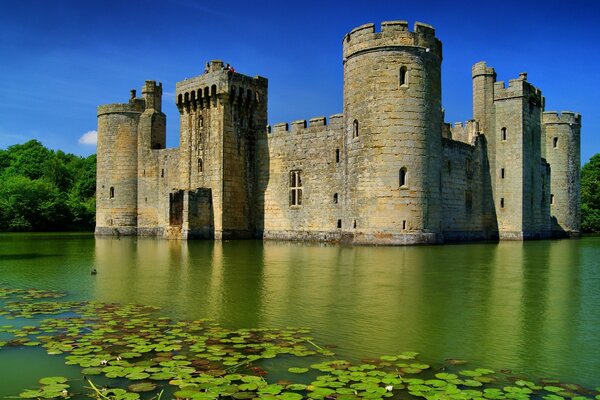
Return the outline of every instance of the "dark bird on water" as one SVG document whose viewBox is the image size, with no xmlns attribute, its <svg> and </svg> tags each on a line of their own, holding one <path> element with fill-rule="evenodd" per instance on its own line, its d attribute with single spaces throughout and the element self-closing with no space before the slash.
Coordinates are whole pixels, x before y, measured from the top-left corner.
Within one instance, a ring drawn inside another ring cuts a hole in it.
<svg viewBox="0 0 600 400">
<path fill-rule="evenodd" d="M 96 275 L 97 273 L 97 272 L 96 268 L 92 268 L 91 271 L 91 275 Z"/>
</svg>

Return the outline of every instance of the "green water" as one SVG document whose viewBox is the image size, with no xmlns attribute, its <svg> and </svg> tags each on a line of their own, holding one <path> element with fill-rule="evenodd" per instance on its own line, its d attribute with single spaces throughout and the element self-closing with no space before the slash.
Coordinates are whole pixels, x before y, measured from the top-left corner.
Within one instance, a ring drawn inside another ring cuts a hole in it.
<svg viewBox="0 0 600 400">
<path fill-rule="evenodd" d="M 474 366 L 511 371 L 533 378 L 553 378 L 590 387 L 600 387 L 600 237 L 571 240 L 418 247 L 346 247 L 248 241 L 212 242 L 204 241 L 186 242 L 131 238 L 97 239 L 90 235 L 0 234 L 0 286 L 60 290 L 69 293 L 67 298 L 159 306 L 165 315 L 181 319 L 212 318 L 226 327 L 310 327 L 318 343 L 336 345 L 335 351 L 341 357 L 357 359 L 417 350 L 422 360 L 434 363 L 450 358 L 468 359 Z M 40 377 L 59 373 L 77 378 L 78 368 L 64 366 L 61 356 L 46 356 L 43 349 L 0 349 L 0 396 L 18 394 L 22 388 L 33 387 Z M 0 319 L 0 325 L 16 323 Z M 89 274 L 94 265 L 98 275 Z"/>
</svg>

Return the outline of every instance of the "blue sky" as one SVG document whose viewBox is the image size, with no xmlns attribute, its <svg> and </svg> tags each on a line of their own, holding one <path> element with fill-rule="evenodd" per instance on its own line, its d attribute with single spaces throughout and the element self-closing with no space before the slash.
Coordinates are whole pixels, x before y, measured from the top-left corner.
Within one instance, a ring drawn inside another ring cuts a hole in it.
<svg viewBox="0 0 600 400">
<path fill-rule="evenodd" d="M 145 79 L 162 81 L 164 90 L 163 107 L 167 117 L 168 147 L 178 146 L 178 116 L 173 97 L 176 82 L 202 73 L 206 61 L 217 58 L 231 63 L 237 71 L 249 75 L 260 75 L 269 78 L 269 123 L 276 123 L 342 112 L 342 78 L 341 42 L 345 33 L 362 23 L 398 20 L 419 21 L 434 25 L 437 37 L 443 42 L 443 100 L 447 123 L 471 119 L 471 65 L 483 59 L 496 69 L 499 80 L 509 81 L 523 71 L 528 72 L 528 80 L 541 89 L 546 99 L 546 110 L 570 110 L 582 113 L 582 164 L 600 150 L 600 114 L 597 109 L 600 80 L 600 6 L 594 1 L 494 2 L 372 1 L 201 1 L 197 0 L 143 1 L 0 0 L 0 149 L 35 138 L 51 148 L 83 155 L 95 153 L 95 146 L 80 142 L 83 135 L 96 129 L 96 107 L 101 104 L 126 102 L 131 88 L 140 89 Z"/>
</svg>

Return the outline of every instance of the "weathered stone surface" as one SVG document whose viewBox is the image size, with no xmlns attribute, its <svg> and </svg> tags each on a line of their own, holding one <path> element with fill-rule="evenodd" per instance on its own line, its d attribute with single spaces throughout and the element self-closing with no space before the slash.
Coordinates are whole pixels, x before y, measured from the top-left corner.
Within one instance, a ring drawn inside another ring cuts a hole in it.
<svg viewBox="0 0 600 400">
<path fill-rule="evenodd" d="M 309 240 L 361 244 L 401 245 L 494 239 L 518 240 L 579 234 L 579 155 L 580 115 L 572 113 L 544 113 L 544 98 L 523 73 L 506 86 L 496 80 L 496 71 L 482 62 L 473 65 L 473 120 L 452 125 L 444 123 L 441 102 L 441 74 L 442 46 L 432 27 L 418 22 L 411 31 L 406 21 L 383 22 L 378 32 L 373 24 L 361 25 L 343 38 L 344 85 L 343 113 L 267 126 L 267 79 L 238 74 L 218 60 L 209 61 L 202 75 L 176 83 L 176 103 L 180 113 L 180 147 L 165 150 L 165 116 L 161 111 L 162 85 L 147 80 L 138 99 L 133 91 L 129 103 L 105 105 L 98 107 L 97 235 L 146 235 L 177 239 L 259 238 L 281 240 Z"/>
</svg>

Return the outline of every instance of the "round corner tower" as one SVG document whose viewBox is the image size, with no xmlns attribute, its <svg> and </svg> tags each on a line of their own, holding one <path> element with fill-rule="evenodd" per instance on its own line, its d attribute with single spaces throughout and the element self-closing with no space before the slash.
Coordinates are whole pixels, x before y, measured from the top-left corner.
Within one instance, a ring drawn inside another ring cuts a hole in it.
<svg viewBox="0 0 600 400">
<path fill-rule="evenodd" d="M 96 203 L 96 234 L 114 234 L 135 235 L 137 231 L 137 206 L 138 128 L 139 120 L 144 108 L 144 101 L 136 98 L 133 90 L 130 103 L 102 105 L 98 107 L 97 174 Z"/>
<path fill-rule="evenodd" d="M 552 112 L 544 112 L 542 116 L 543 127 L 545 134 L 546 150 L 545 148 L 546 158 L 551 168 L 551 197 L 550 202 L 552 221 L 552 228 L 554 236 L 579 236 L 581 216 L 580 207 L 580 143 L 581 115 L 573 112 L 563 111 L 562 113 Z"/>
<path fill-rule="evenodd" d="M 441 104 L 441 73 L 442 47 L 432 27 L 417 22 L 411 32 L 406 21 L 382 22 L 381 32 L 376 32 L 374 24 L 361 25 L 345 36 L 343 42 L 344 80 L 344 141 L 347 164 L 346 216 L 350 226 L 346 230 L 354 233 L 355 242 L 375 242 L 385 244 L 433 243 L 441 241 L 441 130 L 443 119 Z"/>
</svg>

